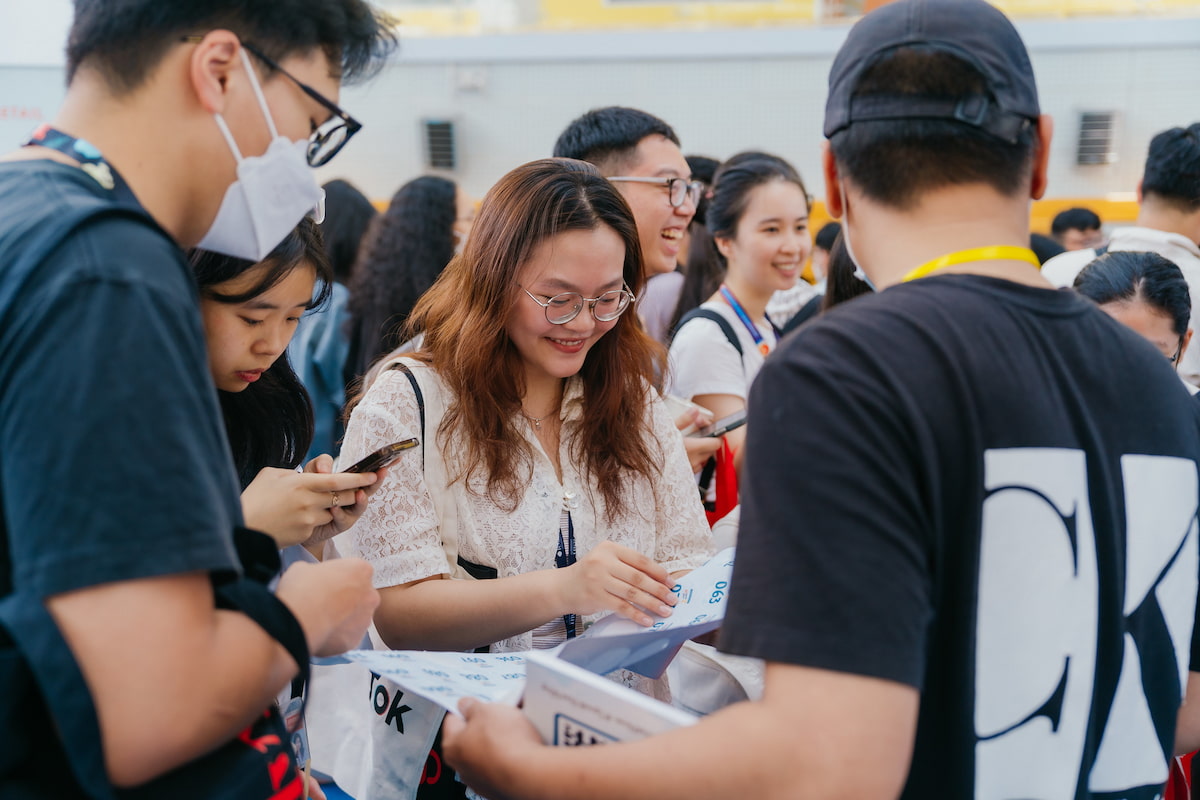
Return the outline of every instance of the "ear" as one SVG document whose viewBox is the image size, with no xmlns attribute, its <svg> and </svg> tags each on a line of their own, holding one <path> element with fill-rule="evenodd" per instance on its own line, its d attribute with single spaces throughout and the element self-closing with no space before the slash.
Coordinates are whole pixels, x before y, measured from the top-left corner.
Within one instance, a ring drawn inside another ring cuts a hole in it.
<svg viewBox="0 0 1200 800">
<path fill-rule="evenodd" d="M 189 62 L 189 79 L 200 105 L 208 113 L 224 113 L 228 95 L 228 79 L 234 73 L 245 69 L 239 54 L 241 47 L 238 37 L 232 32 L 225 30 L 214 30 L 205 35 L 195 47 Z"/>
<path fill-rule="evenodd" d="M 825 201 L 826 209 L 830 216 L 836 219 L 841 218 L 844 212 L 844 207 L 836 161 L 828 140 L 822 142 L 822 169 L 825 185 Z"/>
<path fill-rule="evenodd" d="M 714 244 L 721 255 L 728 260 L 730 257 L 732 249 L 732 239 L 727 237 L 713 237 Z"/>
<path fill-rule="evenodd" d="M 1043 114 L 1038 117 L 1033 157 L 1030 194 L 1034 200 L 1040 199 L 1045 193 L 1048 183 L 1048 162 L 1053 131 L 1053 121 L 1049 115 Z"/>
</svg>

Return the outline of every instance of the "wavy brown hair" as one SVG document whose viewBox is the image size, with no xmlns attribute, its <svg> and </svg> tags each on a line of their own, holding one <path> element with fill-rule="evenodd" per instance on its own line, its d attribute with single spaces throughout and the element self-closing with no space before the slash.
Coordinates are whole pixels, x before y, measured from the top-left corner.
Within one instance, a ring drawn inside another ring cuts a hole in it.
<svg viewBox="0 0 1200 800">
<path fill-rule="evenodd" d="M 533 449 L 517 425 L 524 386 L 524 372 L 519 352 L 506 333 L 505 324 L 519 296 L 518 274 L 540 244 L 562 232 L 610 227 L 625 243 L 623 278 L 636 296 L 645 280 L 635 221 L 621 194 L 590 164 L 570 159 L 546 159 L 528 163 L 503 176 L 484 199 L 463 253 L 454 259 L 415 308 L 409 322 L 425 330 L 424 346 L 417 358 L 435 367 L 454 395 L 439 430 L 439 443 L 444 449 L 457 433 L 463 444 L 454 481 L 486 478 L 487 496 L 503 509 L 514 510 L 532 475 Z M 581 465 L 605 501 L 610 521 L 621 506 L 622 485 L 633 473 L 649 478 L 662 469 L 646 411 L 655 371 L 665 366 L 665 350 L 647 335 L 631 307 L 591 349 L 579 374 L 584 386 L 582 422 L 566 430 L 569 458 Z"/>
</svg>

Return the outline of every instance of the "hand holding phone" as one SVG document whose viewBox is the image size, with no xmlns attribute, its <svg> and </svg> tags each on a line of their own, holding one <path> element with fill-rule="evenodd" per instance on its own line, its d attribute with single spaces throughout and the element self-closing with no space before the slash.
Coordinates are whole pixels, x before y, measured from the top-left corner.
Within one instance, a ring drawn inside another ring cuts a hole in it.
<svg viewBox="0 0 1200 800">
<path fill-rule="evenodd" d="M 742 408 L 735 412 L 708 425 L 698 429 L 689 435 L 699 437 L 719 437 L 746 424 L 746 409 Z"/>
<path fill-rule="evenodd" d="M 400 458 L 403 452 L 416 446 L 420 442 L 415 438 L 411 438 L 388 445 L 368 455 L 343 471 L 353 473 L 374 472 L 385 467 L 389 466 Z"/>
</svg>

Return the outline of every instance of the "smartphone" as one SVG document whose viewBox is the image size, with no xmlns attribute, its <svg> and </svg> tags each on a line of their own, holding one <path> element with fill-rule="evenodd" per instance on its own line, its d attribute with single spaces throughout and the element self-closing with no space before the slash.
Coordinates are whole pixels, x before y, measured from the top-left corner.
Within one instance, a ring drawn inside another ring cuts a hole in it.
<svg viewBox="0 0 1200 800">
<path fill-rule="evenodd" d="M 719 437 L 746 424 L 746 410 L 743 408 L 732 414 L 694 431 L 690 436 L 703 437 Z"/>
<path fill-rule="evenodd" d="M 389 466 L 400 458 L 403 452 L 414 447 L 418 444 L 418 439 L 410 438 L 384 447 L 370 454 L 344 470 L 344 472 L 357 473 L 373 472 L 379 469 Z"/>
</svg>

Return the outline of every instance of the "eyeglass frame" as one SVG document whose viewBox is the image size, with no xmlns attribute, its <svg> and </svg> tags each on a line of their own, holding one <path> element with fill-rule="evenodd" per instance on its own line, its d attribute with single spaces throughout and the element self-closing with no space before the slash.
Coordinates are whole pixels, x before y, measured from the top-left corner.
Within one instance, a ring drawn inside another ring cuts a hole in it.
<svg viewBox="0 0 1200 800">
<path fill-rule="evenodd" d="M 312 87 L 295 77 L 255 46 L 248 42 L 241 42 L 242 47 L 270 68 L 284 75 L 295 84 L 310 98 L 330 112 L 332 116 L 322 124 L 315 127 L 309 137 L 309 146 L 306 152 L 306 159 L 310 167 L 318 167 L 323 166 L 331 161 L 363 126 L 339 106 Z M 314 153 L 319 149 L 320 143 L 341 127 L 345 127 L 346 133 L 342 141 L 322 158 L 314 162 Z M 320 139 L 313 138 L 335 118 L 340 120 L 342 125 L 334 127 Z M 181 37 L 181 41 L 188 43 L 198 43 L 204 39 L 202 35 L 194 34 Z"/>
<path fill-rule="evenodd" d="M 585 305 L 589 307 L 594 320 L 598 322 L 613 322 L 620 318 L 637 300 L 637 296 L 624 283 L 620 289 L 609 290 L 594 298 L 588 298 L 578 292 L 563 292 L 549 297 L 545 303 L 540 300 L 524 286 L 517 284 L 534 302 L 543 307 L 544 315 L 547 322 L 553 325 L 565 325 L 577 318 L 582 312 Z M 595 306 L 604 296 L 613 292 L 617 292 L 628 297 L 628 302 L 615 315 L 608 319 L 602 319 L 596 314 Z M 581 302 L 570 317 L 556 322 L 550 319 L 549 310 L 551 304 L 556 297 L 573 296 L 580 298 Z"/>
<path fill-rule="evenodd" d="M 700 181 L 674 177 L 667 178 L 634 176 L 614 176 L 606 179 L 612 182 L 631 182 L 653 184 L 665 186 L 668 190 L 668 198 L 670 205 L 674 208 L 682 207 L 686 199 L 691 198 L 693 207 L 698 204 L 706 185 Z M 674 191 L 673 187 L 677 182 L 681 183 L 686 187 L 682 198 L 677 204 L 672 198 Z"/>
</svg>

